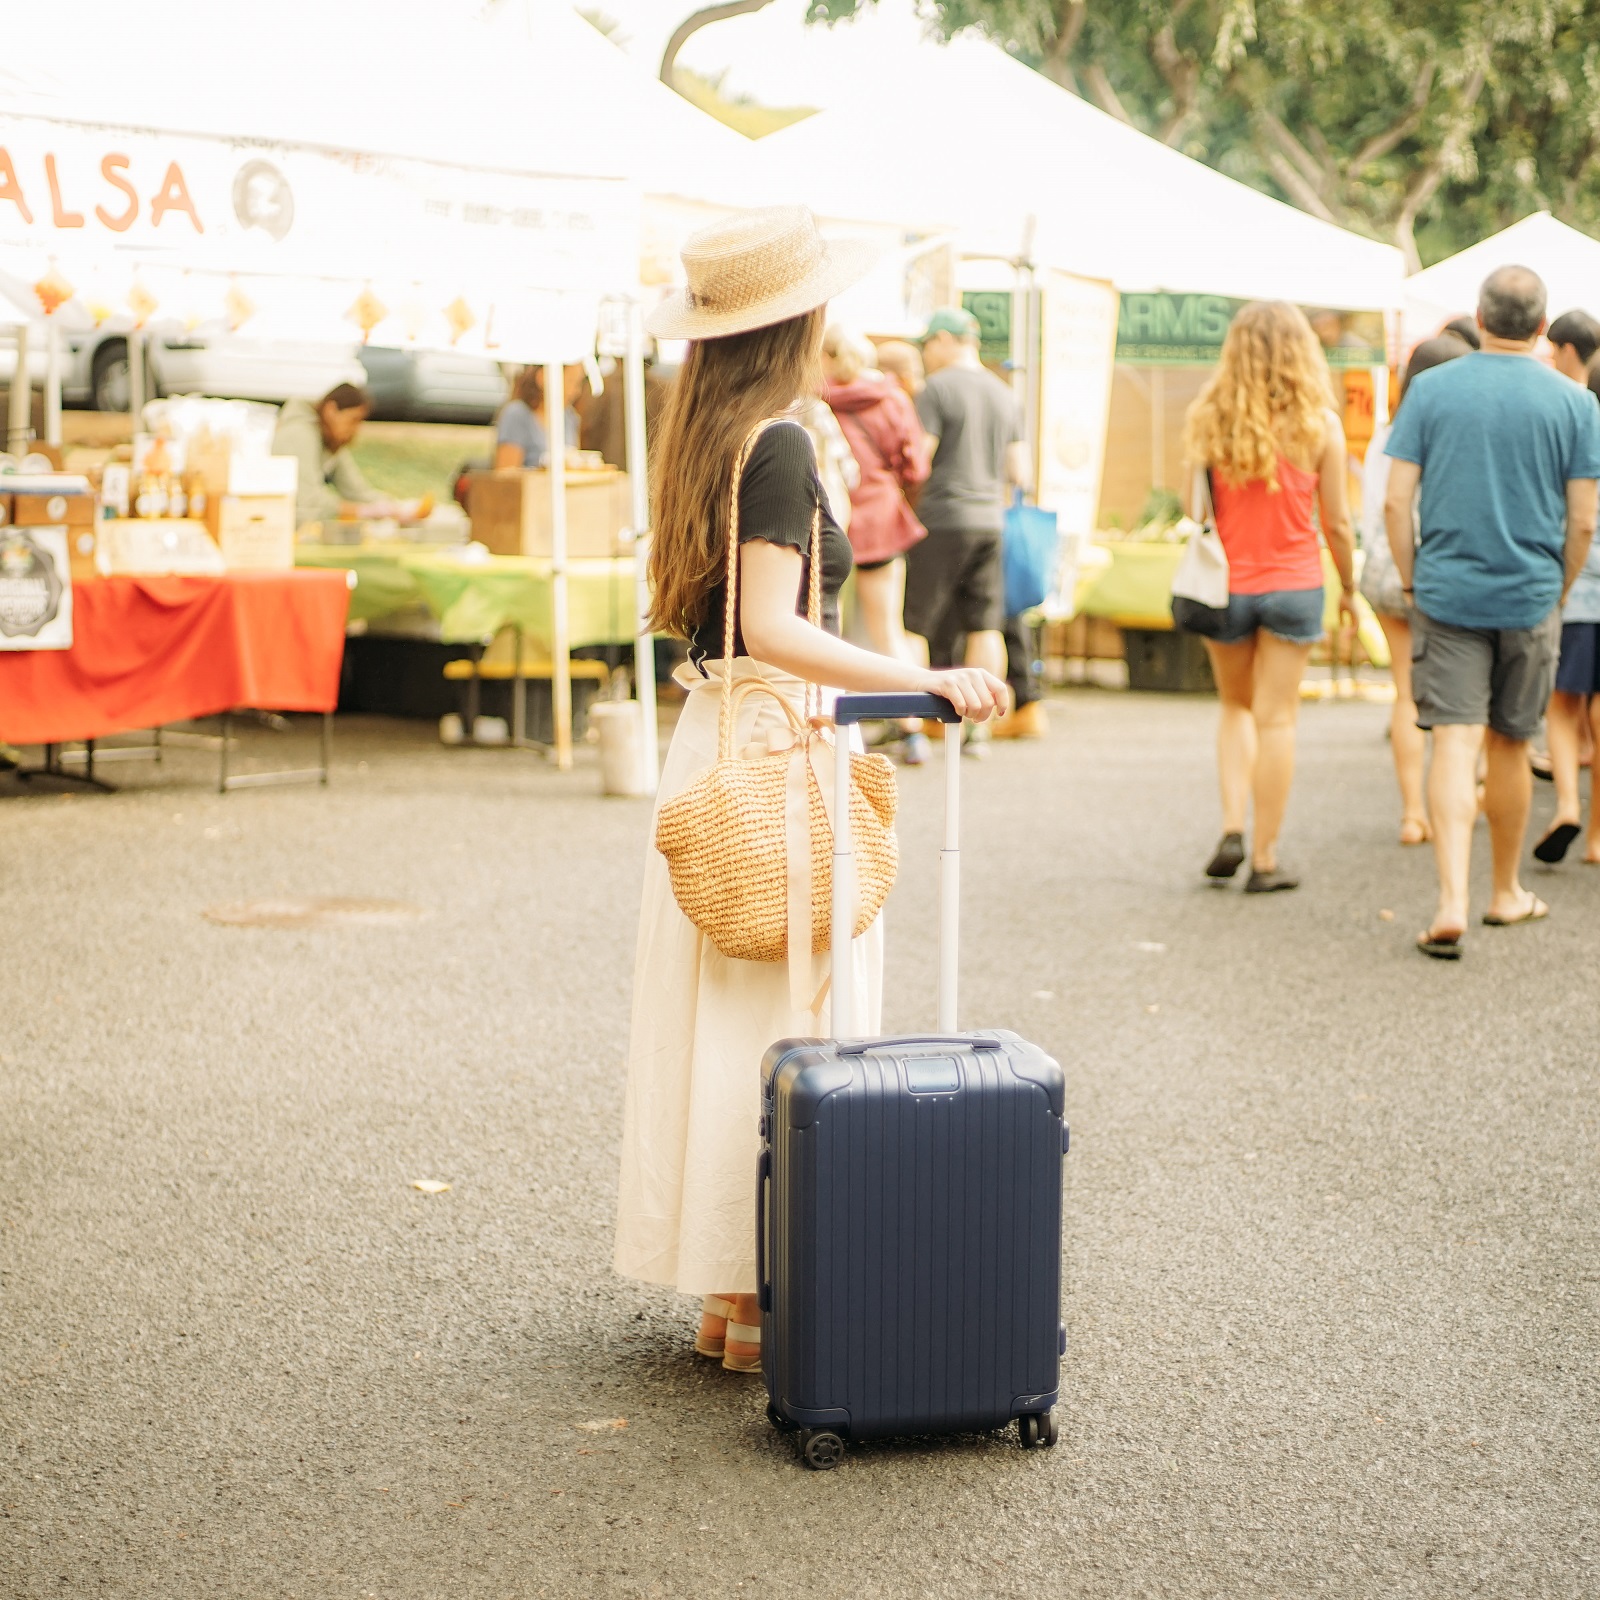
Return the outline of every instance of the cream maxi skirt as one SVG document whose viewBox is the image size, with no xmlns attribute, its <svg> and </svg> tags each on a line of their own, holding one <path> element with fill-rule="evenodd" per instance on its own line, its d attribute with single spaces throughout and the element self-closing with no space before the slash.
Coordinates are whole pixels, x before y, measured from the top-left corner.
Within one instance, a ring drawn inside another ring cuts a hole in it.
<svg viewBox="0 0 1600 1600">
<path fill-rule="evenodd" d="M 826 998 L 818 1014 L 792 1008 L 787 965 L 726 958 L 687 920 L 674 899 L 664 858 L 655 849 L 652 819 L 639 928 L 623 1131 L 615 1267 L 619 1273 L 695 1295 L 756 1292 L 754 1200 L 762 1056 L 769 1045 L 785 1036 L 827 1036 L 830 1025 Z M 656 805 L 679 793 L 717 755 L 721 665 L 715 663 L 707 680 L 691 669 L 680 669 L 680 681 L 692 689 L 670 744 Z M 855 993 L 865 997 L 864 1032 L 880 1031 L 882 916 L 853 945 Z M 786 724 L 779 707 L 766 695 L 750 695 L 739 711 L 735 751 Z M 742 656 L 734 662 L 734 684 L 755 678 L 767 681 L 802 711 L 802 681 Z M 830 957 L 813 956 L 813 994 L 822 987 Z"/>
</svg>

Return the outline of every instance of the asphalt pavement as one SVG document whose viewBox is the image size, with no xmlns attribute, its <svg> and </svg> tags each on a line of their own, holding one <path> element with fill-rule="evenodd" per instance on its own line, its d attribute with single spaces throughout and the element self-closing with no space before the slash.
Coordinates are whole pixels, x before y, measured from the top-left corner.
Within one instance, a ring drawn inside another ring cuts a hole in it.
<svg viewBox="0 0 1600 1600">
<path fill-rule="evenodd" d="M 968 764 L 963 1021 L 1015 1027 L 1059 1057 L 1069 1078 L 1064 1395 L 1057 1449 L 1026 1454 L 1003 1435 L 855 1449 L 837 1472 L 808 1474 L 765 1420 L 760 1386 L 693 1357 L 688 1303 L 613 1276 L 608 1263 L 645 803 L 600 799 L 592 754 L 561 776 L 524 752 L 441 749 L 425 728 L 373 720 L 340 724 L 332 787 L 213 793 L 204 752 L 118 769 L 119 795 L 34 795 L 0 780 L 0 1595 L 7 1600 L 523 1600 L 527 1597 L 1002 1597 L 1584 1596 L 1600 1592 L 1600 986 L 1600 869 L 1530 870 L 1555 913 L 1543 926 L 1472 931 L 1458 967 L 1426 961 L 1409 947 L 1432 902 L 1428 854 L 1400 849 L 1381 705 L 1310 704 L 1283 858 L 1305 876 L 1299 893 L 1250 898 L 1200 882 L 1217 831 L 1210 701 L 1081 690 L 1053 698 L 1051 737 Z M 937 765 L 903 778 L 903 875 L 888 908 L 890 1025 L 932 1020 Z M 303 928 L 219 926 L 204 909 L 290 894 L 386 898 L 418 913 L 373 925 Z"/>
</svg>

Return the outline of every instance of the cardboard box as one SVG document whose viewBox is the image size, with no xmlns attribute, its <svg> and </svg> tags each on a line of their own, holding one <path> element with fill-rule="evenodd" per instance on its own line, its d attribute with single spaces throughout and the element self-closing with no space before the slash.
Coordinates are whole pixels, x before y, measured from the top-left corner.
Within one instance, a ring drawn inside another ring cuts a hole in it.
<svg viewBox="0 0 1600 1600">
<path fill-rule="evenodd" d="M 99 561 L 101 522 L 97 520 L 85 525 L 68 526 L 66 530 L 70 570 L 75 582 L 99 576 L 102 572 Z"/>
<path fill-rule="evenodd" d="M 182 574 L 219 575 L 224 569 L 221 554 L 202 523 L 189 519 L 105 519 L 98 525 L 96 558 L 99 571 L 110 574 Z"/>
<path fill-rule="evenodd" d="M 240 496 L 226 494 L 213 497 L 207 505 L 206 525 L 220 549 L 227 568 L 237 570 L 287 570 L 294 566 L 295 501 L 292 495 Z"/>
<path fill-rule="evenodd" d="M 57 526 L 78 527 L 92 524 L 95 520 L 96 504 L 94 495 L 80 491 L 68 493 L 18 493 L 12 497 L 11 520 L 16 526 Z"/>
<path fill-rule="evenodd" d="M 469 495 L 472 537 L 496 554 L 546 557 L 551 556 L 549 475 L 546 469 L 512 469 L 472 474 Z M 566 475 L 567 553 L 573 557 L 610 557 L 627 552 L 619 536 L 632 522 L 632 502 L 628 474 L 610 469 L 603 471 L 570 472 Z"/>
<path fill-rule="evenodd" d="M 189 442 L 187 456 L 188 470 L 198 473 L 210 496 L 296 496 L 298 485 L 298 461 L 297 457 L 261 455 L 257 449 L 241 448 L 230 438 L 207 434 L 197 436 Z"/>
</svg>

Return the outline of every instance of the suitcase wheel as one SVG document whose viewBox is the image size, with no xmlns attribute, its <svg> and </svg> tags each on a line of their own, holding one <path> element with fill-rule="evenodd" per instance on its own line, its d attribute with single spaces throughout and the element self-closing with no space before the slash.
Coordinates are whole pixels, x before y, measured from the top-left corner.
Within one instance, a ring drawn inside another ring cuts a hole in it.
<svg viewBox="0 0 1600 1600">
<path fill-rule="evenodd" d="M 774 1428 L 782 1432 L 794 1432 L 797 1425 L 782 1415 L 774 1403 L 770 1399 L 767 1405 L 766 1412 L 769 1421 Z"/>
<path fill-rule="evenodd" d="M 1057 1441 L 1057 1427 L 1053 1409 L 1040 1413 L 1027 1413 L 1018 1418 L 1019 1441 L 1023 1449 L 1046 1448 L 1053 1447 Z"/>
<path fill-rule="evenodd" d="M 825 1429 L 799 1429 L 796 1438 L 797 1448 L 801 1459 L 808 1468 L 819 1471 L 831 1470 L 839 1464 L 844 1455 L 844 1441 L 838 1433 Z"/>
</svg>

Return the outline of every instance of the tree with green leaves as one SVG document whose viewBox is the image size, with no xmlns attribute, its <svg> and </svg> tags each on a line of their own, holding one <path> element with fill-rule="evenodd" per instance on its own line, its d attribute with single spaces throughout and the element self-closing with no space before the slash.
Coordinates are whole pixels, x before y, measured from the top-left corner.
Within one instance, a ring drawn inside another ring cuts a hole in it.
<svg viewBox="0 0 1600 1600">
<path fill-rule="evenodd" d="M 926 0 L 926 15 L 944 38 L 974 27 L 1064 87 L 1172 146 L 1323 218 L 1399 245 L 1412 268 L 1442 257 L 1536 209 L 1549 209 L 1574 226 L 1600 233 L 1600 0 L 1168 0 Z M 811 0 L 810 21 L 833 22 L 851 16 L 877 0 Z"/>
</svg>

